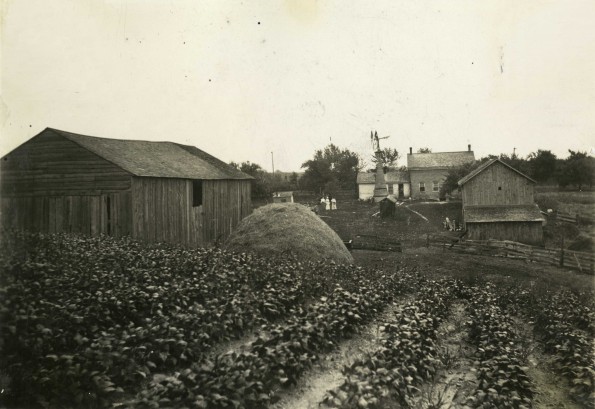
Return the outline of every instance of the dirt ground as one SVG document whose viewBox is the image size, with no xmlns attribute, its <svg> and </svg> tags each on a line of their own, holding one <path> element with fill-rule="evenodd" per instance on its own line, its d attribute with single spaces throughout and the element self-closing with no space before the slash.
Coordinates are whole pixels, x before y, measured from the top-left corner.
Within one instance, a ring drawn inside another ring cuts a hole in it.
<svg viewBox="0 0 595 409">
<path fill-rule="evenodd" d="M 378 210 L 378 204 L 353 200 L 340 202 L 336 211 L 320 211 L 319 216 L 345 240 L 353 239 L 357 235 L 375 235 L 400 242 L 402 246 L 402 253 L 359 250 L 352 251 L 356 264 L 388 270 L 403 268 L 415 268 L 421 273 L 438 277 L 447 275 L 463 279 L 478 277 L 513 284 L 519 281 L 527 285 L 554 286 L 562 285 L 578 291 L 595 290 L 595 277 L 571 270 L 518 260 L 477 255 L 462 254 L 434 247 L 426 247 L 427 234 L 441 234 L 456 237 L 458 233 L 445 231 L 442 224 L 445 217 L 456 220 L 461 220 L 461 202 L 418 202 L 406 203 L 398 207 L 396 216 L 391 219 L 383 219 L 374 215 Z"/>
</svg>

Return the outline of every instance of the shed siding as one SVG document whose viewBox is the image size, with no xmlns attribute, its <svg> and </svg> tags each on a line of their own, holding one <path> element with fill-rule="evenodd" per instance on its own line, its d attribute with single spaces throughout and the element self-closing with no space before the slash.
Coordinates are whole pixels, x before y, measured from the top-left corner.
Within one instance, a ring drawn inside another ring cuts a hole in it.
<svg viewBox="0 0 595 409">
<path fill-rule="evenodd" d="M 467 239 L 474 240 L 486 240 L 490 239 L 499 240 L 509 240 L 532 245 L 543 246 L 543 231 L 541 222 L 492 222 L 490 223 L 466 223 L 467 235 Z"/>
<path fill-rule="evenodd" d="M 122 169 L 61 136 L 57 135 L 50 130 L 20 146 L 2 159 L 0 180 L 2 197 L 27 196 L 90 196 L 118 192 L 129 189 L 131 184 L 131 175 Z"/>
<path fill-rule="evenodd" d="M 487 205 L 491 206 L 498 205 L 509 205 L 534 204 L 534 184 L 529 180 L 499 163 L 496 163 L 480 173 L 472 179 L 463 185 L 462 190 L 463 202 L 465 206 Z"/>
</svg>

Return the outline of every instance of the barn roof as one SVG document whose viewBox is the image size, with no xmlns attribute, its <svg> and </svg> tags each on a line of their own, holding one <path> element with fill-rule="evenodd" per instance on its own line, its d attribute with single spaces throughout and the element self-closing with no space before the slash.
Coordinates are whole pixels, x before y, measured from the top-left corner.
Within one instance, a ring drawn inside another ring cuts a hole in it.
<svg viewBox="0 0 595 409">
<path fill-rule="evenodd" d="M 409 173 L 404 171 L 394 170 L 390 170 L 384 175 L 386 183 L 410 183 Z M 375 172 L 360 172 L 357 176 L 356 184 L 375 184 L 376 178 L 375 180 L 376 174 Z"/>
<path fill-rule="evenodd" d="M 473 171 L 458 181 L 458 185 L 461 186 L 466 183 L 479 174 L 488 168 L 496 163 L 499 163 L 523 177 L 527 179 L 533 183 L 537 183 L 536 181 L 504 162 L 498 158 L 490 160 L 483 164 Z"/>
<path fill-rule="evenodd" d="M 136 140 L 125 140 L 95 137 L 77 134 L 50 128 L 46 128 L 40 135 L 48 130 L 62 136 L 118 166 L 136 176 L 174 178 L 219 180 L 224 179 L 253 179 L 252 177 L 236 169 L 222 161 L 195 147 L 171 142 L 156 142 Z"/>
<path fill-rule="evenodd" d="M 444 168 L 460 166 L 475 160 L 475 157 L 473 151 L 461 151 L 457 152 L 448 152 L 426 153 L 415 153 L 407 155 L 407 165 L 409 169 L 416 170 L 430 168 Z"/>
<path fill-rule="evenodd" d="M 503 206 L 472 206 L 464 208 L 464 217 L 466 223 L 478 223 L 501 222 L 540 222 L 544 220 L 537 204 L 531 205 Z"/>
</svg>

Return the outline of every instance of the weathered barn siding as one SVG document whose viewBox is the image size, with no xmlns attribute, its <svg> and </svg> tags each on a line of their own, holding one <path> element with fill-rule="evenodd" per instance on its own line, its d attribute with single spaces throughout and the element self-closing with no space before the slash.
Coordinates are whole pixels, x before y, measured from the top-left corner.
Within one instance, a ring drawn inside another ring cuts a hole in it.
<svg viewBox="0 0 595 409">
<path fill-rule="evenodd" d="M 251 180 L 202 180 L 202 205 L 194 207 L 192 202 L 193 198 L 193 181 L 185 179 L 135 177 L 132 184 L 133 210 L 133 226 L 132 237 L 155 242 L 162 241 L 180 243 L 190 245 L 203 245 L 228 236 L 241 220 L 251 213 L 250 191 L 251 187 Z"/>
<path fill-rule="evenodd" d="M 462 195 L 465 206 L 484 205 L 522 205 L 534 203 L 534 183 L 516 172 L 497 162 L 496 162 L 471 179 L 462 186 Z"/>
<path fill-rule="evenodd" d="M 92 235 L 105 234 L 117 236 L 130 235 L 131 229 L 130 192 L 122 192 L 92 196 L 88 195 L 42 196 L 4 197 L 0 199 L 1 206 L 2 226 L 9 229 L 36 231 L 48 233 L 57 233 L 66 232 Z"/>
<path fill-rule="evenodd" d="M 252 210 L 251 199 L 251 180 L 205 180 L 203 183 L 203 203 L 204 231 L 203 240 L 212 241 L 222 238 L 226 238 L 242 219 L 250 214 Z"/>
<path fill-rule="evenodd" d="M 187 243 L 191 241 L 189 237 L 189 219 L 188 212 L 189 202 L 187 189 L 188 181 L 184 179 L 164 178 L 134 177 L 132 185 L 132 237 L 153 242 Z"/>
<path fill-rule="evenodd" d="M 34 138 L 2 158 L 0 169 L 0 195 L 1 225 L 6 228 L 47 232 L 71 232 L 89 234 L 99 234 L 126 235 L 130 233 L 130 195 L 131 175 L 113 164 L 59 135 L 49 131 L 41 138 Z"/>
<path fill-rule="evenodd" d="M 129 189 L 131 185 L 131 175 L 117 166 L 61 136 L 47 130 L 42 139 L 38 137 L 32 139 L 4 157 L 0 166 L 1 196 L 50 196 L 63 195 L 80 196 L 97 195 L 110 192 L 117 192 Z"/>
<path fill-rule="evenodd" d="M 538 246 L 543 246 L 543 231 L 541 222 L 491 222 L 489 223 L 466 223 L 467 235 L 466 239 L 473 240 L 486 240 L 490 239 L 499 240 L 510 240 Z"/>
</svg>

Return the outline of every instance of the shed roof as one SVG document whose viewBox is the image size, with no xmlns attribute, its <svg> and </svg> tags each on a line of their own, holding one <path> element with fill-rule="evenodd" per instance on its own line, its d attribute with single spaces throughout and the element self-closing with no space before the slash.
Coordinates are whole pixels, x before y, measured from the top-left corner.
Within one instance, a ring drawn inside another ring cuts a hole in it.
<svg viewBox="0 0 595 409">
<path fill-rule="evenodd" d="M 410 183 L 409 173 L 404 171 L 394 170 L 390 170 L 384 175 L 386 183 Z M 376 172 L 360 172 L 357 176 L 356 184 L 374 184 L 376 180 Z"/>
<path fill-rule="evenodd" d="M 479 174 L 488 168 L 496 163 L 499 163 L 523 177 L 527 179 L 533 183 L 538 183 L 528 176 L 509 165 L 498 158 L 489 160 L 470 173 L 458 181 L 458 185 L 461 186 L 466 183 Z"/>
<path fill-rule="evenodd" d="M 50 128 L 46 128 L 38 136 L 48 131 L 60 135 L 107 160 L 136 176 L 174 178 L 219 180 L 224 179 L 254 179 L 250 176 L 238 170 L 209 154 L 193 146 L 184 145 L 171 142 L 156 142 L 137 140 L 122 140 L 82 135 Z"/>
<path fill-rule="evenodd" d="M 457 167 L 473 161 L 475 160 L 474 151 L 460 151 L 458 152 L 447 152 L 425 153 L 415 153 L 407 155 L 407 165 L 409 169 L 440 168 Z"/>
<path fill-rule="evenodd" d="M 531 205 L 505 206 L 472 206 L 464 208 L 464 217 L 466 223 L 478 223 L 501 222 L 543 222 L 543 217 L 537 205 Z"/>
</svg>

